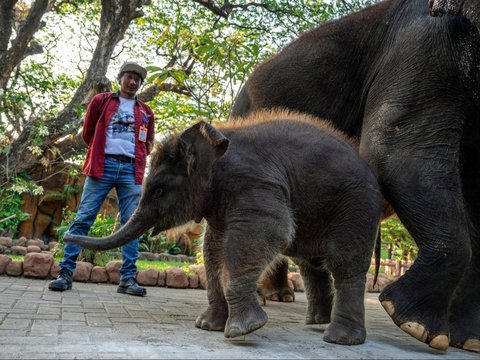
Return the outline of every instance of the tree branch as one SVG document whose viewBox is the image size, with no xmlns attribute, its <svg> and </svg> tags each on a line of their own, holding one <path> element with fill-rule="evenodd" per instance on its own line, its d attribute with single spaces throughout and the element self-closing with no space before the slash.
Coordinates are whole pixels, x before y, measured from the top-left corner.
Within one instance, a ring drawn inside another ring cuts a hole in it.
<svg viewBox="0 0 480 360">
<path fill-rule="evenodd" d="M 5 89 L 9 78 L 13 70 L 21 61 L 24 57 L 27 48 L 35 33 L 39 28 L 41 19 L 46 11 L 47 11 L 49 0 L 36 0 L 30 9 L 24 24 L 19 30 L 16 38 L 12 42 L 12 46 L 0 56 L 0 89 Z"/>
<path fill-rule="evenodd" d="M 14 6 L 18 0 L 3 0 L 0 5 L 0 57 L 7 51 L 12 31 L 13 19 L 13 10 Z"/>
<path fill-rule="evenodd" d="M 191 96 L 190 92 L 185 86 L 181 86 L 169 83 L 163 83 L 159 85 L 152 85 L 137 96 L 139 100 L 146 102 L 153 100 L 160 92 L 172 92 L 187 96 Z"/>
<path fill-rule="evenodd" d="M 89 102 L 90 98 L 100 87 L 105 86 L 107 81 L 105 75 L 116 44 L 122 39 L 132 20 L 144 14 L 140 9 L 143 5 L 148 4 L 150 0 L 102 0 L 102 12 L 100 22 L 99 38 L 91 61 L 84 80 L 75 93 L 70 102 L 59 114 L 55 120 L 47 121 L 46 124 L 50 133 L 42 139 L 41 147 L 45 150 L 53 146 L 56 141 L 65 135 L 74 133 L 80 128 L 81 120 L 78 115 L 78 106 Z M 12 144 L 8 153 L 0 154 L 0 183 L 8 182 L 7 172 L 11 176 L 31 168 L 41 160 L 39 156 L 32 155 L 25 144 L 30 144 L 35 135 L 34 130 L 26 128 Z M 36 3 L 43 1 L 48 2 L 47 0 L 37 0 Z M 12 168 L 8 168 L 8 162 Z"/>
</svg>

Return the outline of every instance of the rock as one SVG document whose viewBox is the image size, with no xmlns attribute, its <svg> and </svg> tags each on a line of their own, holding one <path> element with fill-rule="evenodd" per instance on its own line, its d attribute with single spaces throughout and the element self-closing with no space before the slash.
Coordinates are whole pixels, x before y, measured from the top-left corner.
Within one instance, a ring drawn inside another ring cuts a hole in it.
<svg viewBox="0 0 480 360">
<path fill-rule="evenodd" d="M 294 291 L 303 292 L 304 292 L 304 283 L 300 273 L 289 273 L 288 275 L 288 279 L 292 281 L 294 287 Z"/>
<path fill-rule="evenodd" d="M 3 237 L 8 237 L 13 238 L 14 233 L 12 229 L 2 229 L 4 230 L 0 230 L 0 236 Z"/>
<path fill-rule="evenodd" d="M 195 253 L 198 249 L 198 240 L 203 233 L 205 221 L 198 223 L 192 220 L 182 225 L 165 231 L 164 234 L 169 244 L 174 243 L 176 247 L 180 249 L 182 254 L 190 254 Z M 194 247 L 194 240 L 197 240 L 197 243 Z"/>
<path fill-rule="evenodd" d="M 56 262 L 54 262 L 50 270 L 50 277 L 55 279 L 57 278 L 59 274 L 60 268 L 59 264 Z"/>
<path fill-rule="evenodd" d="M 41 248 L 36 245 L 31 245 L 27 246 L 27 254 L 30 253 L 40 253 L 42 252 Z"/>
<path fill-rule="evenodd" d="M 120 278 L 120 269 L 122 265 L 122 261 L 111 261 L 106 264 L 105 268 L 108 274 L 111 283 L 115 284 L 119 284 Z"/>
<path fill-rule="evenodd" d="M 0 275 L 2 275 L 4 274 L 9 263 L 12 261 L 10 257 L 5 255 L 0 255 Z"/>
<path fill-rule="evenodd" d="M 23 271 L 23 262 L 18 262 L 12 261 L 7 265 L 6 270 L 6 274 L 10 276 L 21 276 Z"/>
<path fill-rule="evenodd" d="M 24 246 L 12 246 L 11 248 L 12 254 L 19 255 L 26 255 L 27 253 L 27 248 Z"/>
<path fill-rule="evenodd" d="M 158 254 L 158 260 L 161 261 L 170 261 L 170 255 L 165 253 L 160 253 L 162 254 Z"/>
<path fill-rule="evenodd" d="M 166 282 L 166 272 L 164 271 L 159 271 L 159 273 L 157 285 L 163 287 L 165 286 Z"/>
<path fill-rule="evenodd" d="M 40 247 L 38 248 L 43 248 L 45 244 L 43 240 L 37 239 L 31 239 L 27 241 L 26 246 L 34 245 Z"/>
<path fill-rule="evenodd" d="M 189 262 L 189 258 L 188 256 L 183 254 L 178 254 L 180 255 L 175 255 L 175 261 L 182 262 Z"/>
<path fill-rule="evenodd" d="M 177 267 L 172 267 L 166 270 L 166 283 L 167 287 L 176 288 L 187 288 L 189 284 L 187 276 L 183 270 Z"/>
<path fill-rule="evenodd" d="M 31 214 L 29 218 L 19 224 L 18 232 L 19 236 L 36 239 L 37 238 L 44 239 L 48 242 L 57 238 L 56 229 L 61 225 L 62 219 L 62 209 L 67 208 L 72 211 L 76 211 L 80 201 L 85 175 L 81 174 L 81 165 L 70 163 L 58 162 L 60 163 L 51 163 L 47 168 L 39 163 L 29 170 L 29 177 L 34 181 L 40 180 L 44 191 L 42 195 L 32 195 L 28 193 L 22 193 L 22 211 Z M 102 214 L 108 214 L 115 216 L 118 211 L 117 200 L 114 189 L 111 190 L 102 205 L 100 210 Z M 79 175 L 72 175 L 68 168 L 77 168 Z M 73 191 L 65 192 L 66 184 L 72 189 L 76 188 L 79 191 Z M 63 194 L 69 196 L 59 198 L 58 194 Z"/>
<path fill-rule="evenodd" d="M 48 245 L 48 247 L 49 251 L 53 251 L 55 250 L 58 243 L 55 241 L 50 241 Z"/>
<path fill-rule="evenodd" d="M 138 260 L 145 260 L 152 261 L 156 259 L 156 255 L 150 252 L 139 252 Z"/>
<path fill-rule="evenodd" d="M 0 237 L 0 245 L 6 246 L 7 247 L 11 247 L 13 245 L 13 241 L 11 237 Z"/>
<path fill-rule="evenodd" d="M 95 265 L 92 269 L 90 277 L 90 281 L 96 283 L 104 283 L 108 282 L 109 278 L 107 271 L 104 267 L 96 266 Z"/>
<path fill-rule="evenodd" d="M 385 274 L 379 274 L 377 280 L 377 282 L 374 288 L 373 283 L 374 275 L 372 274 L 367 274 L 366 289 L 369 292 L 381 292 L 388 285 L 394 281 L 390 280 Z"/>
<path fill-rule="evenodd" d="M 140 285 L 149 286 L 155 286 L 159 283 L 158 282 L 159 271 L 153 268 L 148 268 L 150 269 L 139 271 L 136 276 L 137 281 Z"/>
<path fill-rule="evenodd" d="M 199 279 L 199 287 L 202 289 L 207 289 L 207 280 L 205 267 L 202 265 L 195 264 L 189 266 L 189 269 L 193 271 L 198 275 Z"/>
<path fill-rule="evenodd" d="M 6 246 L 2 245 L 0 245 L 0 254 L 4 254 L 6 252 L 7 248 Z"/>
<path fill-rule="evenodd" d="M 198 288 L 199 284 L 199 276 L 195 274 L 193 275 L 188 275 L 189 287 L 190 288 L 194 289 Z"/>
<path fill-rule="evenodd" d="M 73 275 L 73 279 L 74 281 L 83 282 L 88 282 L 90 278 L 90 276 L 93 266 L 91 263 L 82 261 L 77 261 L 76 266 L 76 268 Z"/>
<path fill-rule="evenodd" d="M 23 236 L 13 241 L 13 245 L 16 246 L 26 246 L 27 242 L 27 239 Z"/>
<path fill-rule="evenodd" d="M 52 254 L 48 253 L 49 254 L 31 252 L 26 255 L 24 259 L 23 266 L 23 272 L 25 277 L 28 277 L 44 279 L 48 277 L 52 265 L 54 261 Z"/>
<path fill-rule="evenodd" d="M 295 291 L 295 287 L 293 283 L 290 279 L 287 280 L 288 286 L 292 291 Z"/>
</svg>

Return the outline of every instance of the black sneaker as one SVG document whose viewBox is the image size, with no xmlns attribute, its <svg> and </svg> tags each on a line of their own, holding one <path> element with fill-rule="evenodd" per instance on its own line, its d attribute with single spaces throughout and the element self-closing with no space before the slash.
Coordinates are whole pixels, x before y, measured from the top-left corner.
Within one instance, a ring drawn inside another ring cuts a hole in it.
<svg viewBox="0 0 480 360">
<path fill-rule="evenodd" d="M 121 293 L 138 296 L 146 296 L 146 292 L 147 293 L 145 288 L 139 286 L 135 278 L 130 278 L 126 280 L 121 280 L 118 288 L 117 289 L 117 293 Z"/>
<path fill-rule="evenodd" d="M 61 268 L 58 276 L 57 279 L 50 282 L 48 287 L 50 290 L 57 291 L 61 291 L 68 290 L 72 289 L 72 281 L 73 274 L 70 270 Z"/>
</svg>

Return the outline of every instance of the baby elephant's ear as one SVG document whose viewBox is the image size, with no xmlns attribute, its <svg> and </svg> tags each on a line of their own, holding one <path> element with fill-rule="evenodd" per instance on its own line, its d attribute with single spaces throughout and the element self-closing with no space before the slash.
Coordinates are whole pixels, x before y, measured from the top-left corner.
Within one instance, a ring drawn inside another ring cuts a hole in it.
<svg viewBox="0 0 480 360">
<path fill-rule="evenodd" d="M 188 149 L 197 140 L 203 138 L 208 144 L 214 148 L 217 156 L 218 157 L 222 156 L 228 148 L 229 140 L 217 129 L 211 125 L 203 121 L 200 121 L 194 125 L 183 132 L 180 137 L 181 143 L 185 149 Z M 188 151 L 184 152 L 188 154 Z"/>
<path fill-rule="evenodd" d="M 225 137 L 223 133 L 211 125 L 202 121 L 200 127 L 200 132 L 204 137 L 216 150 L 217 156 L 222 156 L 227 149 L 229 144 L 229 140 Z"/>
</svg>

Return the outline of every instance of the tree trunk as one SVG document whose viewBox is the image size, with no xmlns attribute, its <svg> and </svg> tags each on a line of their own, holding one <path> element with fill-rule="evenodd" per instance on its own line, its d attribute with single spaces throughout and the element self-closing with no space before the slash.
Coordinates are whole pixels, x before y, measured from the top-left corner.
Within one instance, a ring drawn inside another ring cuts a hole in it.
<svg viewBox="0 0 480 360">
<path fill-rule="evenodd" d="M 6 49 L 0 55 L 0 89 L 5 89 L 12 72 L 14 68 L 20 64 L 35 33 L 39 28 L 41 19 L 47 10 L 49 0 L 36 0 L 33 4 L 24 23 L 18 30 L 18 34 L 12 42 L 12 46 L 7 50 L 8 41 L 3 33 L 1 36 L 0 45 Z M 2 15 L 1 20 L 0 29 L 5 30 L 7 26 L 10 28 L 6 31 L 10 39 L 12 24 L 11 20 L 13 17 L 13 7 L 16 1 L 8 0 L 0 6 Z"/>
<path fill-rule="evenodd" d="M 84 81 L 77 90 L 69 104 L 60 112 L 57 118 L 46 122 L 50 133 L 42 139 L 41 147 L 44 155 L 37 156 L 31 153 L 25 144 L 30 144 L 36 133 L 27 126 L 20 135 L 11 145 L 8 151 L 4 151 L 0 156 L 0 185 L 8 182 L 11 177 L 23 171 L 27 172 L 44 157 L 51 161 L 58 156 L 58 151 L 55 151 L 57 141 L 66 135 L 76 133 L 81 126 L 82 121 L 77 114 L 76 107 L 81 104 L 86 104 L 97 89 L 108 82 L 105 77 L 114 48 L 123 37 L 133 19 L 143 16 L 143 12 L 139 9 L 144 5 L 149 4 L 150 0 L 102 0 L 102 12 L 100 22 L 99 38 Z M 30 40 L 37 29 L 41 16 L 46 10 L 48 0 L 37 0 L 31 9 L 27 19 L 31 17 L 32 24 L 28 28 L 22 27 L 22 33 L 25 39 L 16 41 L 16 50 L 9 49 L 0 59 L 0 88 L 7 82 L 12 70 L 22 58 Z M 15 59 L 21 59 L 15 64 L 13 55 L 7 54 L 15 54 Z M 2 3 L 2 12 L 7 4 Z M 33 11 L 35 6 L 39 7 L 37 12 Z M 0 28 L 4 27 L 0 23 Z M 19 50 L 23 48 L 23 53 Z"/>
</svg>

